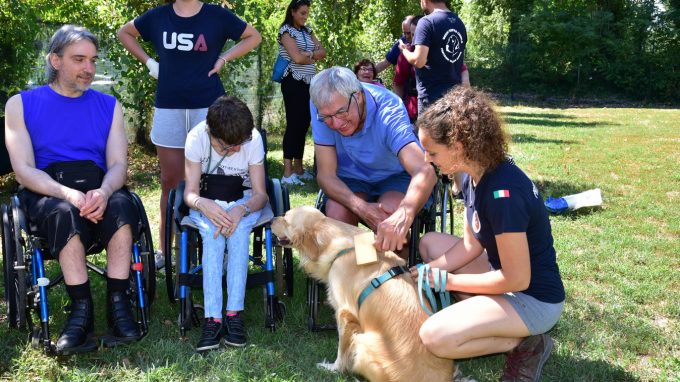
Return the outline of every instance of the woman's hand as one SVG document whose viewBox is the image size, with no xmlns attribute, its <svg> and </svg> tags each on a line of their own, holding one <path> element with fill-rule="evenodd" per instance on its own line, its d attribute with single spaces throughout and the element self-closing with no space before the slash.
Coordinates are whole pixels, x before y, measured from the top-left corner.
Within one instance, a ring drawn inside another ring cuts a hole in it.
<svg viewBox="0 0 680 382">
<path fill-rule="evenodd" d="M 226 212 L 230 218 L 231 222 L 229 226 L 223 228 L 226 230 L 221 233 L 226 237 L 229 237 L 234 232 L 243 216 L 245 212 L 244 207 L 240 205 L 236 205 Z"/>
<path fill-rule="evenodd" d="M 229 232 L 230 227 L 232 227 L 233 223 L 232 219 L 233 219 L 232 215 L 226 211 L 213 200 L 205 198 L 201 198 L 196 204 L 196 208 L 212 222 L 217 228 L 214 234 L 214 238 L 216 238 L 221 234 L 229 236 L 225 233 Z"/>
<path fill-rule="evenodd" d="M 225 67 L 227 62 L 227 61 L 224 57 L 219 56 L 216 61 L 212 70 L 209 71 L 208 75 L 209 77 L 217 73 L 218 75 L 224 65 Z"/>
</svg>

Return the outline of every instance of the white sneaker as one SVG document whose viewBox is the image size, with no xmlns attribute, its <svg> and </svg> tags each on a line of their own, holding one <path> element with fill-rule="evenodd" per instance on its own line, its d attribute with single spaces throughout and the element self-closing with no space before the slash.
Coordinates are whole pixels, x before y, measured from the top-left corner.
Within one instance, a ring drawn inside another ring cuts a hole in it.
<svg viewBox="0 0 680 382">
<path fill-rule="evenodd" d="M 158 270 L 163 269 L 165 265 L 165 257 L 163 253 L 159 250 L 157 250 L 154 255 L 154 259 L 156 268 Z"/>
<path fill-rule="evenodd" d="M 288 177 L 283 176 L 281 179 L 281 183 L 283 184 L 290 185 L 300 185 L 300 186 L 304 185 L 304 181 L 303 183 L 299 178 L 297 174 L 293 173 Z"/>
<path fill-rule="evenodd" d="M 304 170 L 303 174 L 295 174 L 297 175 L 299 179 L 306 181 L 310 181 L 314 179 L 314 176 L 306 170 Z"/>
</svg>

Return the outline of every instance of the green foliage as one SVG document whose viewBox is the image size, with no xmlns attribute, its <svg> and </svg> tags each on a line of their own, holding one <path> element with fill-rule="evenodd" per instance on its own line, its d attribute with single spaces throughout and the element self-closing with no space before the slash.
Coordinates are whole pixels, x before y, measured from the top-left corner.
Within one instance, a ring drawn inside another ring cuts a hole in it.
<svg viewBox="0 0 680 382">
<path fill-rule="evenodd" d="M 4 106 L 9 96 L 23 89 L 29 77 L 35 53 L 34 37 L 38 28 L 33 8 L 23 1 L 17 0 L 0 0 L 0 46 L 0 106 L 0 120 L 4 115 Z"/>
<path fill-rule="evenodd" d="M 679 101 L 680 97 L 680 32 L 677 2 L 648 0 L 636 1 L 624 0 L 595 2 L 580 0 L 567 1 L 533 0 L 512 1 L 508 0 L 481 0 L 465 3 L 461 13 L 469 31 L 466 60 L 472 64 L 473 83 L 498 90 L 525 91 L 544 93 L 569 93 L 576 96 L 586 93 L 613 92 L 651 100 Z M 483 69 L 482 73 L 492 72 L 489 76 L 476 77 L 475 68 Z"/>
</svg>

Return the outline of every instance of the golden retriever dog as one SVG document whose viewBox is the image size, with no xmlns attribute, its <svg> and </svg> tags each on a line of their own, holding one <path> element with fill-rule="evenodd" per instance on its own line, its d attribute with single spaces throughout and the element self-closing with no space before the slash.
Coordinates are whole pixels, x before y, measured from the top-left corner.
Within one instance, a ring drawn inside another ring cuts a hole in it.
<svg viewBox="0 0 680 382">
<path fill-rule="evenodd" d="M 435 382 L 436 381 L 453 381 L 453 361 L 437 357 L 426 349 L 419 337 L 419 330 L 427 316 L 420 306 L 415 284 L 407 272 L 389 280 L 373 291 L 359 308 L 358 297 L 371 280 L 395 266 L 406 266 L 405 261 L 392 252 L 378 252 L 378 263 L 357 266 L 354 250 L 336 258 L 337 254 L 346 249 L 354 247 L 353 235 L 366 232 L 360 228 L 328 218 L 313 207 L 298 207 L 288 211 L 285 216 L 276 218 L 272 224 L 272 230 L 282 244 L 297 249 L 300 255 L 300 264 L 307 273 L 326 284 L 328 298 L 335 311 L 339 340 L 337 357 L 334 363 L 321 363 L 317 365 L 332 371 L 356 373 L 374 382 L 381 381 Z"/>
</svg>

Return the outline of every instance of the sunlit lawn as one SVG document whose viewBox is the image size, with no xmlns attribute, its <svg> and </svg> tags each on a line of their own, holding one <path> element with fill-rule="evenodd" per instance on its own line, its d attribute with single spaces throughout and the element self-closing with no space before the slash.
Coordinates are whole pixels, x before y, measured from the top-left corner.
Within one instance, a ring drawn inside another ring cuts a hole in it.
<svg viewBox="0 0 680 382">
<path fill-rule="evenodd" d="M 517 163 L 534 179 L 545 197 L 565 195 L 600 187 L 604 201 L 602 208 L 589 209 L 551 218 L 559 264 L 567 291 L 567 303 L 563 317 L 550 333 L 557 342 L 556 350 L 544 368 L 544 381 L 680 381 L 680 208 L 680 110 L 642 109 L 543 109 L 514 106 L 502 108 L 513 140 L 511 151 Z M 200 330 L 191 330 L 186 340 L 180 339 L 177 327 L 177 306 L 168 303 L 163 279 L 159 278 L 157 299 L 154 303 L 149 337 L 136 344 L 63 359 L 48 357 L 26 344 L 26 334 L 7 329 L 3 299 L 0 325 L 0 379 L 25 380 L 115 380 L 352 381 L 352 376 L 332 374 L 315 368 L 316 361 L 335 358 L 337 341 L 334 332 L 311 333 L 307 330 L 305 276 L 297 271 L 294 298 L 284 297 L 289 313 L 273 334 L 263 328 L 262 289 L 248 291 L 246 306 L 249 345 L 244 349 L 225 348 L 202 357 L 193 352 Z M 131 148 L 131 185 L 142 196 L 152 225 L 157 228 L 159 189 L 155 160 L 138 147 Z M 458 362 L 464 374 L 481 381 L 497 380 L 502 368 L 502 355 Z M 68 301 L 61 286 L 51 294 L 52 330 L 55 339 L 65 319 L 60 307 Z M 291 206 L 313 205 L 317 187 L 314 183 L 291 189 Z M 105 331 L 103 283 L 95 277 L 98 334 Z M 270 171 L 280 177 L 280 137 L 270 137 Z M 456 231 L 461 232 L 461 208 L 458 204 Z M 311 141 L 305 154 L 311 167 Z"/>
</svg>

